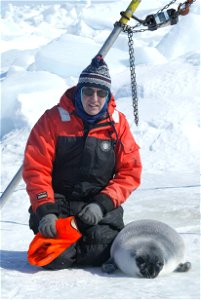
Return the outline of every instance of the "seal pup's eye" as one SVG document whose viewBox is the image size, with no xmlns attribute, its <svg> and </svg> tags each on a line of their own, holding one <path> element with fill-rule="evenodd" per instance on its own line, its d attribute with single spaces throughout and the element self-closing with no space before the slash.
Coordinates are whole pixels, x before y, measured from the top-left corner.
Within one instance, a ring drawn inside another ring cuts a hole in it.
<svg viewBox="0 0 201 300">
<path fill-rule="evenodd" d="M 165 265 L 164 264 L 163 262 L 156 262 L 156 265 L 161 268 Z"/>
<path fill-rule="evenodd" d="M 145 263 L 145 259 L 141 256 L 137 257 L 136 256 L 136 260 L 137 264 L 141 265 Z"/>
</svg>

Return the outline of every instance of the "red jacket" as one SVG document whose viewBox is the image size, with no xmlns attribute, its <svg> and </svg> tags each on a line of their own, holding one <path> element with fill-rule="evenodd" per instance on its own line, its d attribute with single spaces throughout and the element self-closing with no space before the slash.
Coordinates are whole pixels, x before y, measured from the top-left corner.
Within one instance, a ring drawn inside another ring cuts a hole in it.
<svg viewBox="0 0 201 300">
<path fill-rule="evenodd" d="M 84 178 L 83 181 L 87 186 L 88 182 L 99 189 L 94 189 L 94 193 L 104 196 L 110 199 L 114 208 L 120 206 L 128 197 L 140 184 L 141 171 L 142 167 L 139 152 L 139 147 L 136 143 L 130 131 L 128 123 L 124 115 L 116 110 L 115 100 L 112 95 L 108 106 L 109 118 L 99 121 L 97 125 L 87 132 L 87 137 L 84 129 L 84 125 L 82 121 L 75 113 L 75 108 L 73 102 L 73 98 L 74 88 L 70 88 L 61 98 L 59 104 L 46 111 L 38 121 L 33 128 L 28 139 L 25 151 L 23 170 L 23 177 L 26 184 L 33 211 L 36 211 L 43 206 L 49 208 L 54 202 L 54 192 L 60 192 L 57 188 L 57 179 L 52 177 L 58 168 L 59 182 L 65 182 L 65 173 L 69 182 L 74 177 L 73 172 L 76 172 L 76 168 L 71 167 L 71 162 L 79 158 L 79 165 L 82 160 L 82 152 L 76 153 L 77 150 L 72 146 L 71 152 L 61 153 L 69 150 L 69 140 L 71 145 L 73 140 L 80 141 L 89 142 L 96 145 L 93 151 L 88 147 L 93 158 L 84 158 L 84 168 L 87 168 L 95 156 L 99 142 L 103 142 L 101 145 L 104 155 L 107 155 L 107 141 L 115 141 L 114 152 L 115 157 L 114 164 L 114 169 L 108 177 L 105 170 L 105 177 L 101 175 L 103 180 L 99 182 L 97 177 L 94 179 L 96 173 L 92 169 L 92 174 L 90 178 Z M 98 171 L 102 169 L 102 174 L 107 167 L 107 156 L 106 160 L 101 167 L 92 167 Z M 62 140 L 62 151 L 59 147 Z M 62 174 L 62 168 L 66 169 Z M 44 214 L 48 213 L 48 209 L 46 210 Z M 103 178 L 107 178 L 106 183 Z M 80 145 L 79 149 L 84 147 Z M 91 171 L 87 170 L 87 174 Z M 117 136 L 120 141 L 117 141 Z M 71 186 L 73 186 L 73 179 Z"/>
</svg>

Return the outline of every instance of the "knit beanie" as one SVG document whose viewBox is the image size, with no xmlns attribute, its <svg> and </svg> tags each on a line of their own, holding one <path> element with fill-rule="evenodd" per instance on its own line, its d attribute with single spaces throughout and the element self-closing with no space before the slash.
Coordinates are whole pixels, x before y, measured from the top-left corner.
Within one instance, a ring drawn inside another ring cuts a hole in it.
<svg viewBox="0 0 201 300">
<path fill-rule="evenodd" d="M 109 72 L 108 66 L 100 55 L 97 55 L 97 56 L 93 58 L 90 65 L 82 71 L 80 75 L 75 93 L 75 105 L 77 114 L 85 121 L 92 124 L 96 122 L 103 117 L 106 113 L 109 99 L 110 99 L 111 94 L 110 90 L 111 86 L 111 78 Z M 107 90 L 108 91 L 108 95 L 105 101 L 105 103 L 103 107 L 100 112 L 96 115 L 91 116 L 86 113 L 83 107 L 82 102 L 82 87 L 94 87 Z"/>
<path fill-rule="evenodd" d="M 78 83 L 78 88 L 80 87 L 87 86 L 91 86 L 99 88 L 108 90 L 110 93 L 111 83 L 111 78 L 110 76 L 108 67 L 101 55 L 97 55 L 92 59 L 91 63 L 88 67 L 84 69 L 80 75 Z"/>
</svg>

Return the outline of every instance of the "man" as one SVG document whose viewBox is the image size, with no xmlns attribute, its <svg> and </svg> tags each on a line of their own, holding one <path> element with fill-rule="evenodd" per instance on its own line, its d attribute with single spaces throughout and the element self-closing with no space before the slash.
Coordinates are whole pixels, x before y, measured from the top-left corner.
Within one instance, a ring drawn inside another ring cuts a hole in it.
<svg viewBox="0 0 201 300">
<path fill-rule="evenodd" d="M 30 134 L 25 151 L 23 175 L 31 203 L 29 224 L 35 235 L 39 231 L 44 237 L 53 238 L 57 235 L 55 223 L 58 218 L 65 218 L 69 216 L 75 216 L 77 225 L 83 236 L 80 240 L 67 249 L 52 262 L 44 267 L 48 269 L 60 269 L 75 266 L 98 266 L 108 259 L 112 242 L 118 233 L 123 227 L 123 210 L 121 205 L 140 184 L 141 170 L 141 162 L 138 147 L 130 131 L 128 123 L 124 115 L 116 110 L 115 100 L 111 92 L 111 80 L 108 68 L 101 56 L 96 56 L 91 63 L 80 75 L 77 86 L 67 90 L 61 98 L 60 103 L 44 113 L 33 128 Z"/>
</svg>

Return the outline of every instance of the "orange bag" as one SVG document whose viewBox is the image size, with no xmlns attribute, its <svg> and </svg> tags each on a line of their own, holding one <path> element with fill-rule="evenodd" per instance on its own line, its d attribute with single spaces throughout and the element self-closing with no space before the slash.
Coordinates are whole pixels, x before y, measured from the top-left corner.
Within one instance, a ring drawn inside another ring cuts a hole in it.
<svg viewBox="0 0 201 300">
<path fill-rule="evenodd" d="M 30 244 L 28 251 L 28 260 L 30 264 L 40 266 L 45 266 L 51 262 L 57 257 L 65 250 L 78 240 L 82 235 L 78 230 L 75 222 L 75 218 L 72 216 L 70 217 L 56 220 L 57 237 L 53 238 L 47 238 L 38 233 L 36 235 Z"/>
</svg>

